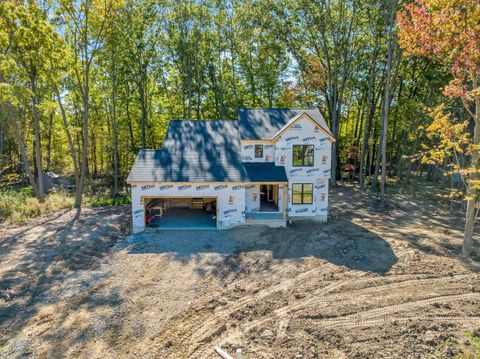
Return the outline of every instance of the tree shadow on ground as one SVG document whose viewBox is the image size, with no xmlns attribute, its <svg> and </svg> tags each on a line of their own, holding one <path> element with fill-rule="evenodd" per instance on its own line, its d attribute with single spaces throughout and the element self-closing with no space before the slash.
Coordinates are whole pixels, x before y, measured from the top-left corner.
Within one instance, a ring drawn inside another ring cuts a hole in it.
<svg viewBox="0 0 480 359">
<path fill-rule="evenodd" d="M 221 273 L 225 274 L 225 270 L 239 270 L 240 264 L 236 262 L 235 258 L 240 258 L 243 253 L 263 252 L 270 253 L 273 260 L 300 260 L 310 257 L 321 259 L 333 264 L 355 270 L 385 274 L 397 262 L 397 258 L 389 244 L 383 238 L 348 220 L 339 219 L 330 223 L 320 223 L 310 220 L 299 221 L 286 228 L 267 228 L 263 226 L 243 226 L 224 231 L 160 231 L 155 234 L 143 234 L 132 237 L 129 242 L 133 244 L 128 251 L 133 254 L 140 253 L 164 253 L 181 262 L 200 261 L 204 257 L 213 254 L 219 255 L 226 258 L 217 265 L 227 268 L 224 270 L 213 270 L 212 274 Z M 202 268 L 198 271 L 202 275 Z"/>
<path fill-rule="evenodd" d="M 0 347 L 11 346 L 11 340 L 32 320 L 37 320 L 38 308 L 85 296 L 84 302 L 79 302 L 74 305 L 83 305 L 88 311 L 97 306 L 107 307 L 118 306 L 119 295 L 112 289 L 101 298 L 91 297 L 92 291 L 104 278 L 94 274 L 101 264 L 100 260 L 118 240 L 122 239 L 126 229 L 118 218 L 124 215 L 123 208 L 98 208 L 94 210 L 87 210 L 79 220 L 73 220 L 65 211 L 49 220 L 43 221 L 39 227 L 30 226 L 26 229 L 0 239 L 0 257 L 4 266 L 0 273 Z M 68 334 L 69 330 L 60 326 L 50 330 L 44 337 L 47 341 L 49 335 L 60 339 Z M 65 307 L 66 312 L 55 313 L 56 319 L 63 321 L 70 310 Z M 22 355 L 21 350 L 29 351 L 27 345 L 16 354 Z"/>
<path fill-rule="evenodd" d="M 431 196 L 413 195 L 391 195 L 388 200 L 388 210 L 382 211 L 375 211 L 377 198 L 368 193 L 349 187 L 341 187 L 332 197 L 332 218 L 354 218 L 369 224 L 388 228 L 389 236 L 394 237 L 400 241 L 406 242 L 412 248 L 427 254 L 452 258 L 460 258 L 469 269 L 478 270 L 474 262 L 478 260 L 480 253 L 480 239 L 479 226 L 475 226 L 474 241 L 475 252 L 469 260 L 461 258 L 464 223 L 464 214 L 438 199 Z M 355 205 L 349 203 L 355 201 Z"/>
</svg>

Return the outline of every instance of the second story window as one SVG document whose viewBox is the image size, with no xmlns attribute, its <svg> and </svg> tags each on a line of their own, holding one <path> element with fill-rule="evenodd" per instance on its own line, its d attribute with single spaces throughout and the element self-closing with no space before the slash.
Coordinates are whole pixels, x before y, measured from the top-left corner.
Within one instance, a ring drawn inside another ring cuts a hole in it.
<svg viewBox="0 0 480 359">
<path fill-rule="evenodd" d="M 255 145 L 255 158 L 263 158 L 263 145 Z"/>
<path fill-rule="evenodd" d="M 293 154 L 292 165 L 297 167 L 298 166 L 313 166 L 314 164 L 314 146 L 312 145 L 293 145 Z"/>
</svg>

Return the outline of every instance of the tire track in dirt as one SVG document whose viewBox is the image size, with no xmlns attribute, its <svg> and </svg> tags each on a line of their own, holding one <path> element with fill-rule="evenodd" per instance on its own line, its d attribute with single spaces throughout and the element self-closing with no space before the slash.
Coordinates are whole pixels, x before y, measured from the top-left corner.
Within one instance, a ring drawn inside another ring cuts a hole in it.
<svg viewBox="0 0 480 359">
<path fill-rule="evenodd" d="M 296 276 L 285 280 L 283 283 L 288 282 L 305 279 L 312 277 L 329 268 L 325 267 L 330 263 L 325 263 L 307 271 L 302 272 Z M 270 276 L 281 277 L 285 273 L 292 270 L 296 271 L 296 264 L 286 264 L 280 265 L 276 268 L 270 272 Z M 251 278 L 243 278 L 235 281 L 226 286 L 228 288 L 233 288 L 245 282 L 251 282 Z M 249 286 L 253 288 L 253 285 Z"/>
<path fill-rule="evenodd" d="M 460 324 L 464 324 L 465 326 L 474 325 L 480 325 L 480 316 L 467 316 L 463 317 L 457 316 L 416 316 L 396 317 L 392 316 L 387 318 L 359 320 L 355 319 L 355 323 L 350 320 L 352 319 L 348 319 L 348 323 L 328 323 L 330 319 L 324 319 L 327 323 L 319 323 L 321 327 L 328 329 L 334 328 L 341 329 L 372 326 L 378 326 L 393 322 L 398 323 L 418 321 L 426 322 L 430 321 L 435 322 L 444 322 Z"/>
<path fill-rule="evenodd" d="M 349 297 L 354 293 L 362 291 L 362 294 L 374 293 L 396 284 L 402 284 L 413 281 L 418 283 L 429 282 L 433 280 L 456 279 L 460 279 L 466 277 L 471 277 L 471 274 L 443 277 L 438 277 L 433 274 L 428 273 L 426 274 L 407 274 L 389 277 L 369 278 L 354 278 L 343 281 L 334 280 L 328 282 L 327 286 L 321 288 L 311 293 L 314 296 L 300 303 L 309 302 L 323 303 L 322 304 Z M 316 275 L 320 274 L 323 268 L 316 268 L 302 273 L 295 277 L 291 278 L 269 287 L 261 290 L 255 295 L 245 297 L 236 301 L 233 306 L 229 307 L 229 310 L 233 311 L 237 310 L 246 305 L 265 298 L 274 293 L 283 290 L 287 290 L 298 282 L 313 278 Z M 347 293 L 334 295 L 324 298 L 317 298 L 316 295 L 321 295 L 326 288 L 329 292 L 349 284 L 373 284 L 378 281 L 383 284 L 374 285 Z M 393 282 L 384 284 L 386 279 Z M 235 282 L 230 285 L 233 287 L 237 284 Z M 298 309 L 287 305 L 287 308 Z M 396 279 L 403 278 L 399 281 Z M 303 308 L 303 304 L 299 306 Z M 334 286 L 327 288 L 330 285 Z M 420 276 L 425 278 L 418 278 Z"/>
<path fill-rule="evenodd" d="M 337 318 L 321 319 L 320 320 L 321 325 L 328 328 L 332 327 L 343 328 L 353 325 L 354 326 L 365 321 L 381 316 L 383 317 L 381 320 L 385 321 L 389 319 L 394 319 L 394 314 L 405 311 L 428 305 L 441 301 L 452 301 L 475 298 L 480 298 L 480 293 L 468 293 L 466 294 L 460 294 L 441 296 L 437 296 L 412 302 L 393 305 L 364 311 Z M 469 317 L 462 318 L 464 319 Z"/>
<path fill-rule="evenodd" d="M 313 277 L 319 274 L 323 271 L 329 269 L 322 266 L 302 273 L 292 278 L 287 279 L 278 283 L 263 289 L 261 289 L 255 294 L 251 295 L 247 295 L 243 298 L 237 299 L 233 305 L 229 307 L 229 311 L 233 312 L 251 303 L 265 298 L 272 294 L 289 288 L 296 285 L 300 281 L 304 281 Z M 329 281 L 327 285 L 334 283 L 338 283 L 338 281 Z M 235 282 L 230 285 L 234 287 L 238 284 Z M 253 284 L 251 287 L 255 287 Z"/>
<path fill-rule="evenodd" d="M 295 304 L 290 303 L 277 309 L 271 314 L 250 322 L 245 326 L 240 327 L 242 332 L 247 332 L 276 318 L 280 319 L 281 329 L 284 330 L 289 321 L 288 314 L 314 304 L 318 310 L 318 305 L 327 305 L 333 302 L 360 295 L 371 294 L 388 289 L 394 289 L 400 286 L 421 284 L 449 280 L 458 280 L 467 277 L 471 278 L 471 274 L 437 277 L 430 273 L 414 274 L 397 275 L 389 277 L 361 278 L 354 278 L 347 280 L 330 282 L 325 286 L 309 294 L 312 296 Z M 214 338 L 219 337 L 227 330 L 223 324 L 230 322 L 232 314 L 252 303 L 257 302 L 279 291 L 287 291 L 301 281 L 311 279 L 327 268 L 323 266 L 311 269 L 287 280 L 261 290 L 254 295 L 248 294 L 235 301 L 233 305 L 225 308 L 221 307 L 214 312 L 204 313 L 196 313 L 196 319 L 191 316 L 184 318 L 173 328 L 176 339 L 183 343 L 191 343 L 187 349 L 188 357 L 208 358 L 212 354 L 210 348 L 204 344 L 211 342 Z M 325 296 L 329 293 L 352 284 L 364 286 L 369 285 L 368 287 L 343 293 Z M 426 300 L 434 302 L 450 296 L 439 296 Z M 340 322 L 336 324 L 331 320 L 332 326 L 340 325 L 347 319 L 336 319 Z M 381 308 L 376 308 L 371 311 L 380 311 L 380 316 L 387 309 Z M 406 304 L 420 303 L 421 306 L 422 300 Z M 404 310 L 410 309 L 415 306 L 407 306 Z M 385 284 L 385 279 L 393 281 Z M 230 286 L 235 286 L 238 282 L 233 282 Z M 378 285 L 371 285 L 378 282 Z"/>
<path fill-rule="evenodd" d="M 319 298 L 318 296 L 324 295 L 338 288 L 351 284 L 352 280 L 334 283 L 332 284 L 334 285 L 321 288 L 311 293 L 309 298 L 305 299 L 293 304 L 291 303 L 275 310 L 274 314 L 279 318 L 285 317 L 292 312 L 304 309 L 311 305 L 315 305 L 317 310 L 319 305 L 328 305 L 333 302 L 335 302 L 360 295 L 371 294 L 388 289 L 395 289 L 401 286 L 413 284 L 416 285 L 426 283 L 432 283 L 432 281 L 442 281 L 446 279 L 452 279 L 471 278 L 471 275 L 468 274 L 456 276 L 442 277 L 431 277 L 428 273 L 426 278 L 418 279 L 418 275 L 409 275 L 405 275 L 405 279 L 386 284 L 381 284 L 377 286 L 371 286 L 362 289 L 349 291 L 348 293 L 343 293 L 335 294 Z M 271 320 L 271 318 L 262 318 L 249 323 L 244 329 L 248 331 Z M 367 283 L 378 278 L 365 278 L 364 280 L 360 279 L 354 282 L 353 283 L 358 284 L 363 282 Z M 416 278 L 411 279 L 409 278 L 413 276 Z"/>
<path fill-rule="evenodd" d="M 364 288 L 349 291 L 348 293 L 343 293 L 335 294 L 322 298 L 317 298 L 316 295 L 322 294 L 321 289 L 312 293 L 313 296 L 296 304 L 285 307 L 286 311 L 285 313 L 279 310 L 277 314 L 279 315 L 283 315 L 287 312 L 305 308 L 310 304 L 329 304 L 329 303 L 353 297 L 357 295 L 363 295 L 374 294 L 378 292 L 383 291 L 386 289 L 397 289 L 400 287 L 408 285 L 418 285 L 426 283 L 433 284 L 437 281 L 442 281 L 446 279 L 454 279 L 471 278 L 471 274 L 445 277 L 429 277 L 422 279 L 415 278 L 413 279 L 406 279 L 385 284 L 381 284 L 376 286 L 371 286 Z M 363 282 L 359 280 L 354 282 L 355 285 Z M 368 283 L 368 280 L 363 281 Z"/>
<path fill-rule="evenodd" d="M 191 343 L 192 337 L 197 338 L 201 337 L 201 334 L 205 332 L 206 327 L 211 327 L 212 322 L 210 321 L 215 319 L 215 321 L 226 323 L 230 320 L 230 315 L 234 313 L 246 305 L 263 298 L 278 291 L 279 290 L 273 290 L 270 287 L 269 290 L 264 292 L 260 298 L 257 296 L 244 301 L 242 305 L 237 305 L 233 308 L 228 308 L 228 310 L 218 312 L 214 313 L 207 323 L 204 322 L 202 326 L 196 329 L 191 333 L 187 334 L 191 339 L 184 339 Z M 334 281 L 327 285 L 322 288 L 323 292 L 326 293 L 330 292 L 330 291 L 342 286 L 345 283 L 343 282 Z M 199 353 L 201 353 L 202 347 L 196 344 L 188 355 L 200 358 Z M 211 337 L 213 333 L 214 334 L 216 330 L 210 330 L 205 338 Z M 268 320 L 272 320 L 271 316 L 267 316 Z M 198 341 L 197 339 L 197 344 L 203 340 Z"/>
<path fill-rule="evenodd" d="M 248 323 L 248 325 L 242 328 L 242 332 L 247 332 L 256 327 L 270 321 L 275 317 L 281 319 L 286 317 L 290 312 L 307 307 L 311 304 L 327 304 L 360 294 L 367 294 L 408 284 L 412 284 L 416 285 L 437 280 L 438 281 L 457 279 L 472 276 L 467 274 L 463 275 L 443 277 L 436 277 L 432 278 L 432 274 L 411 274 L 406 275 L 401 275 L 402 279 L 398 281 L 398 276 L 393 276 L 389 279 L 394 280 L 392 283 L 382 284 L 372 287 L 363 288 L 359 290 L 347 293 L 336 294 L 321 298 L 317 296 L 325 295 L 342 287 L 353 283 L 358 284 L 368 284 L 374 282 L 384 281 L 386 278 L 373 278 L 353 279 L 345 281 L 334 281 L 321 288 L 313 293 L 312 297 L 293 305 L 288 304 L 274 311 L 274 316 L 270 315 L 266 317 Z M 265 289 L 261 291 L 256 295 L 245 297 L 243 301 L 236 302 L 235 305 L 224 310 L 221 309 L 212 314 L 206 321 L 201 319 L 194 325 L 189 325 L 190 329 L 185 328 L 183 342 L 192 343 L 190 356 L 201 357 L 204 347 L 205 338 L 209 338 L 208 339 L 222 335 L 225 330 L 218 334 L 218 328 L 230 320 L 230 315 L 251 303 L 256 302 L 280 290 L 280 286 L 284 290 L 288 289 L 284 282 L 277 285 Z M 317 267 L 296 277 L 288 280 L 288 284 L 293 285 L 300 279 L 307 278 L 320 271 Z M 193 324 L 191 318 L 185 322 Z M 286 323 L 281 324 L 285 327 L 288 322 L 288 317 Z M 419 276 L 425 277 L 419 279 Z"/>
<path fill-rule="evenodd" d="M 205 342 L 210 342 L 212 337 L 218 336 L 219 329 L 227 322 L 231 320 L 231 315 L 241 309 L 254 302 L 257 302 L 276 292 L 295 286 L 298 281 L 305 280 L 319 274 L 322 271 L 329 270 L 327 262 L 325 265 L 311 269 L 287 280 L 261 290 L 255 295 L 248 294 L 244 297 L 235 301 L 233 305 L 224 310 L 220 309 L 212 313 L 208 313 L 208 319 L 198 313 L 195 319 L 191 316 L 181 318 L 181 321 L 171 330 L 175 332 L 176 339 L 183 343 L 192 343 L 188 352 L 187 357 L 192 357 L 201 358 L 202 353 Z M 344 282 L 333 281 L 322 288 L 337 287 Z M 238 281 L 231 283 L 233 287 L 238 284 Z M 210 298 L 205 298 L 207 302 L 215 297 Z M 205 353 L 207 358 L 211 353 Z"/>
</svg>

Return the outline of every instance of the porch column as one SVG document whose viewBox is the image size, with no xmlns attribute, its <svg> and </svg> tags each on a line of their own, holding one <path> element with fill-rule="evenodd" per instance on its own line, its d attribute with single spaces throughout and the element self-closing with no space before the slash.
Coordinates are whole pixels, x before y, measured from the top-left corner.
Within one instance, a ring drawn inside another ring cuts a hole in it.
<svg viewBox="0 0 480 359">
<path fill-rule="evenodd" d="M 282 204 L 283 210 L 283 219 L 286 219 L 287 197 L 287 184 L 283 184 L 283 199 Z"/>
</svg>

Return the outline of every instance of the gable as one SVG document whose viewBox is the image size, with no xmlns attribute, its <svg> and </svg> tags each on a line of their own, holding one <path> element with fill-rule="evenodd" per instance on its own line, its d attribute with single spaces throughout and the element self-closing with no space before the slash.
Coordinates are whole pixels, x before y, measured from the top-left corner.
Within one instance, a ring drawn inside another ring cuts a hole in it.
<svg viewBox="0 0 480 359">
<path fill-rule="evenodd" d="M 291 119 L 285 126 L 281 128 L 278 132 L 272 139 L 273 142 L 276 142 L 281 136 L 283 134 L 290 129 L 295 128 L 295 126 L 301 126 L 301 121 L 309 121 L 314 127 L 315 131 L 320 131 L 326 135 L 330 142 L 335 142 L 335 139 L 328 129 L 325 128 L 306 113 L 298 115 Z"/>
<path fill-rule="evenodd" d="M 331 135 L 331 134 L 325 121 L 319 110 L 315 108 L 311 109 L 285 108 L 253 109 L 246 108 L 237 110 L 239 122 L 239 131 L 241 140 L 260 140 L 271 139 L 295 117 L 306 114 Z"/>
<path fill-rule="evenodd" d="M 331 153 L 332 149 L 330 137 L 325 134 L 316 123 L 310 120 L 307 117 L 303 116 L 294 120 L 280 132 L 275 141 L 275 164 L 284 166 L 289 179 L 296 178 L 304 179 L 309 178 L 329 178 L 331 174 Z M 294 147 L 300 145 L 313 146 L 313 165 L 303 166 L 298 164 L 294 164 Z"/>
</svg>

